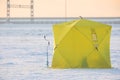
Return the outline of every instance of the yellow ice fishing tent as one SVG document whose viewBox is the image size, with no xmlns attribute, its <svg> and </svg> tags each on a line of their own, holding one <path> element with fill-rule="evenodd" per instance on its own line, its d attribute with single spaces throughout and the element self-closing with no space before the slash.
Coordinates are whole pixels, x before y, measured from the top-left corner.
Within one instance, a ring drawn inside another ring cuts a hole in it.
<svg viewBox="0 0 120 80">
<path fill-rule="evenodd" d="M 81 20 L 76 20 L 59 24 L 55 24 L 53 27 L 54 39 L 54 53 L 52 63 L 52 68 L 111 68 L 110 55 L 110 49 L 109 51 L 110 43 L 110 38 L 111 26 L 97 22 L 89 20 L 83 19 L 79 19 Z"/>
</svg>

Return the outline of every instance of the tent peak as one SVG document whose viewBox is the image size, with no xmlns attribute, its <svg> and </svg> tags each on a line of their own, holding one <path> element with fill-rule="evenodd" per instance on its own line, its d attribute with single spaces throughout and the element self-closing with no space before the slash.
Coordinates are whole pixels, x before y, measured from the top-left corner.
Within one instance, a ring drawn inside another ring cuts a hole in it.
<svg viewBox="0 0 120 80">
<path fill-rule="evenodd" d="M 82 18 L 84 17 L 80 16 L 79 15 L 80 19 L 84 19 Z"/>
</svg>

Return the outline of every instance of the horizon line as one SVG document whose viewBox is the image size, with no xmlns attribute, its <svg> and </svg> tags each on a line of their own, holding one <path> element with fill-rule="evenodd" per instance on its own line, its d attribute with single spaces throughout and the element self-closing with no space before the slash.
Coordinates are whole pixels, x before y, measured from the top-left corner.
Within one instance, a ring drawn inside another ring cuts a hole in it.
<svg viewBox="0 0 120 80">
<path fill-rule="evenodd" d="M 10 18 L 6 17 L 0 17 L 0 19 L 72 19 L 70 18 L 74 19 L 78 19 L 82 17 L 79 16 L 80 17 L 8 17 Z M 90 18 L 97 19 L 104 19 L 113 18 L 111 19 L 116 18 L 120 18 L 120 16 L 116 17 L 83 17 L 81 18 L 87 18 L 85 19 L 89 18 L 88 19 Z"/>
</svg>

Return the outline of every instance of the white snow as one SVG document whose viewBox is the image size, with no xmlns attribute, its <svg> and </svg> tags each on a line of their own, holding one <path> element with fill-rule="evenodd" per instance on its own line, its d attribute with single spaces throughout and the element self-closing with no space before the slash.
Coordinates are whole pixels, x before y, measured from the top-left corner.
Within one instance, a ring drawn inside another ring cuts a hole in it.
<svg viewBox="0 0 120 80">
<path fill-rule="evenodd" d="M 26 24 L 22 25 L 23 24 L 4 24 L 0 25 L 0 80 L 120 80 L 120 46 L 120 24 L 116 26 L 117 25 L 111 25 L 113 26 L 111 40 L 111 45 L 110 49 L 111 51 L 111 55 L 112 69 L 57 69 L 47 68 L 46 63 L 47 43 L 44 39 L 43 36 L 46 35 L 48 40 L 50 40 L 50 44 L 48 52 L 49 52 L 49 66 L 51 65 L 53 53 L 53 42 L 52 25 L 47 25 L 49 24 L 44 25 L 38 24 L 34 24 L 30 25 Z"/>
</svg>

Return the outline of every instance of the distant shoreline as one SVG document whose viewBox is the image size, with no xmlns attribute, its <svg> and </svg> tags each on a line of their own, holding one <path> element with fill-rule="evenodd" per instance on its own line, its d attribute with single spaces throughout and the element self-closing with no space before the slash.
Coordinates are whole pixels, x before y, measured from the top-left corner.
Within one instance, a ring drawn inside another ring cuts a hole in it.
<svg viewBox="0 0 120 80">
<path fill-rule="evenodd" d="M 79 19 L 81 17 L 33 17 L 32 19 L 67 19 L 65 18 L 70 19 Z M 119 20 L 120 17 L 84 17 L 82 18 L 89 19 L 114 19 L 118 18 Z M 22 19 L 20 18 L 25 19 L 30 19 L 32 18 L 30 17 L 10 17 L 10 19 Z M 0 19 L 7 19 L 7 17 L 0 17 Z"/>
<path fill-rule="evenodd" d="M 51 24 L 60 23 L 72 20 L 81 19 L 81 17 L 37 17 L 32 18 L 28 17 L 11 17 L 9 18 L 5 17 L 1 17 L 0 20 L 0 24 L 12 23 L 15 24 Z M 102 23 L 109 24 L 120 24 L 120 17 L 82 17 L 82 18 L 86 19 L 95 20 Z"/>
</svg>

